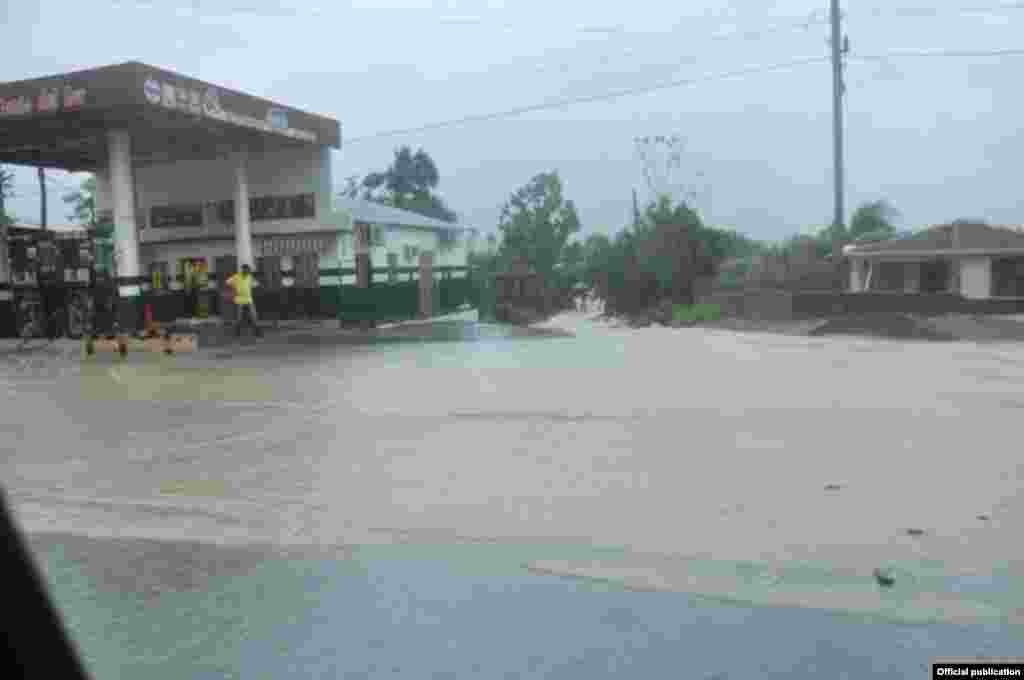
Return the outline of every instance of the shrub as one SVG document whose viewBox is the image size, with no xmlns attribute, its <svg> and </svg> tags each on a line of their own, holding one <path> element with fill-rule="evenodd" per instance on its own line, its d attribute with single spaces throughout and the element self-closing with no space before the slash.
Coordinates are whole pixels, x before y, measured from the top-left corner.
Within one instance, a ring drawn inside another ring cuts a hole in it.
<svg viewBox="0 0 1024 680">
<path fill-rule="evenodd" d="M 720 306 L 716 304 L 705 304 L 685 305 L 677 304 L 673 306 L 673 321 L 677 323 L 689 324 L 696 323 L 716 321 L 720 319 L 722 315 Z"/>
</svg>

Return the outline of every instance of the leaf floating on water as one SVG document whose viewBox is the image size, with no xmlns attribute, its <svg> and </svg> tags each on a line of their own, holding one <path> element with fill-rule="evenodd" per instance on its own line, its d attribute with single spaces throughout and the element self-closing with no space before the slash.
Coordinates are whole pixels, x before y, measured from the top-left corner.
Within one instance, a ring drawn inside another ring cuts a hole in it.
<svg viewBox="0 0 1024 680">
<path fill-rule="evenodd" d="M 892 575 L 890 570 L 886 569 L 875 568 L 873 571 L 873 575 L 879 586 L 886 587 L 892 587 L 895 583 L 895 579 Z"/>
</svg>

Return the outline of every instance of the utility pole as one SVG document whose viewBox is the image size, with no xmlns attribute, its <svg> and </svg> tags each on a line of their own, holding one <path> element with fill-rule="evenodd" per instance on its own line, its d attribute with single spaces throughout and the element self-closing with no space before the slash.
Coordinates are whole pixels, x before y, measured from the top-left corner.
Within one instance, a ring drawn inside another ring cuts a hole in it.
<svg viewBox="0 0 1024 680">
<path fill-rule="evenodd" d="M 831 28 L 832 83 L 834 176 L 833 256 L 838 278 L 841 267 L 843 242 L 842 235 L 845 223 L 844 190 L 843 127 L 843 99 L 845 88 L 843 81 L 843 54 L 848 48 L 848 43 L 842 36 L 839 0 L 830 0 Z"/>
<path fill-rule="evenodd" d="M 10 276 L 9 269 L 8 242 L 8 218 L 5 207 L 5 198 L 13 178 L 1 165 L 0 167 L 0 284 L 4 284 L 9 283 Z"/>
<path fill-rule="evenodd" d="M 40 188 L 41 204 L 41 227 L 43 231 L 47 231 L 47 196 L 45 176 L 45 171 L 43 167 L 38 167 L 37 170 Z"/>
</svg>

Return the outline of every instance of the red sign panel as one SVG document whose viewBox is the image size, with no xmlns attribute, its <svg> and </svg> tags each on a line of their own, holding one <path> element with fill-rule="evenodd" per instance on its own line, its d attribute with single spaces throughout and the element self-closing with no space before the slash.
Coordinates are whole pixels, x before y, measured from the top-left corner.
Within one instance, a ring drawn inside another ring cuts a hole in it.
<svg viewBox="0 0 1024 680">
<path fill-rule="evenodd" d="M 82 108 L 85 104 L 87 93 L 86 88 L 77 88 L 66 85 L 62 88 L 46 87 L 33 94 L 24 94 L 0 99 L 0 117 L 21 116 L 55 113 L 60 110 L 72 111 Z"/>
</svg>

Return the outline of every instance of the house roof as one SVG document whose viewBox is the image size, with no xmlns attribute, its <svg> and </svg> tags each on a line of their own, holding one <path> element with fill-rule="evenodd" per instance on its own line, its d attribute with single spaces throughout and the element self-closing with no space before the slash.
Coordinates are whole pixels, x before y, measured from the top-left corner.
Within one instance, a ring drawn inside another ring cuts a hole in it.
<svg viewBox="0 0 1024 680">
<path fill-rule="evenodd" d="M 449 223 L 412 212 L 360 199 L 338 198 L 335 206 L 350 213 L 353 222 L 383 225 L 391 225 L 436 230 L 446 230 L 471 231 L 457 223 Z"/>
<path fill-rule="evenodd" d="M 1024 252 L 1024 231 L 1018 228 L 964 222 L 941 225 L 901 238 L 896 238 L 886 241 L 858 244 L 845 249 L 847 255 L 953 254 L 968 251 L 976 253 L 997 252 L 1008 250 Z M 954 230 L 959 232 L 954 244 Z"/>
</svg>

